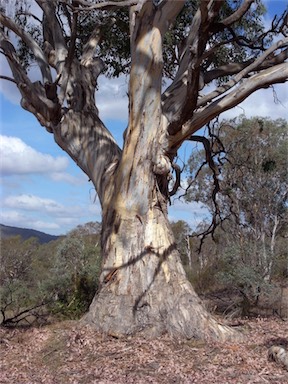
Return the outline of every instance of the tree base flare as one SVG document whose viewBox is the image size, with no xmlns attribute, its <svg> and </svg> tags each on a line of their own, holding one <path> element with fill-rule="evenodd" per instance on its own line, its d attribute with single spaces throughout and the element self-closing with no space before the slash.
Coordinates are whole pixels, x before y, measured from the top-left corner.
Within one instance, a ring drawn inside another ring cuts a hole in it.
<svg viewBox="0 0 288 384">
<path fill-rule="evenodd" d="M 137 300 L 131 296 L 126 295 L 118 296 L 113 296 L 109 290 L 103 289 L 94 299 L 91 305 L 89 312 L 83 317 L 82 321 L 91 325 L 99 332 L 119 338 L 139 334 L 149 338 L 159 336 L 167 333 L 174 337 L 184 339 L 191 339 L 216 340 L 221 342 L 228 341 L 242 341 L 243 335 L 227 326 L 219 323 L 212 315 L 208 313 L 199 299 L 194 292 L 184 294 L 180 297 L 160 297 L 158 305 L 151 305 L 152 301 L 151 294 L 146 297 L 145 301 L 141 300 L 137 303 Z"/>
<path fill-rule="evenodd" d="M 117 218 L 114 214 L 114 226 L 108 226 L 110 233 L 105 239 L 103 250 L 104 260 L 103 271 L 100 278 L 101 284 L 99 291 L 92 302 L 88 313 L 83 320 L 93 325 L 98 331 L 118 337 L 139 334 L 149 337 L 155 337 L 167 333 L 173 337 L 189 339 L 212 339 L 222 341 L 239 339 L 240 335 L 228 327 L 219 324 L 207 311 L 188 280 L 181 261 L 167 218 L 159 208 L 150 211 L 141 221 L 137 218 Z"/>
</svg>

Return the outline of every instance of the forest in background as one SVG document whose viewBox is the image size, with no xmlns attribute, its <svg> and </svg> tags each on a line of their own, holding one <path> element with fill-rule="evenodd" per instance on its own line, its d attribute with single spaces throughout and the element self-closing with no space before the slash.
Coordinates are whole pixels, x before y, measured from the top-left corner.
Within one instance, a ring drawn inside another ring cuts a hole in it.
<svg viewBox="0 0 288 384">
<path fill-rule="evenodd" d="M 212 312 L 220 313 L 232 318 L 241 316 L 262 315 L 276 315 L 283 318 L 288 316 L 288 304 L 287 203 L 287 122 L 282 119 L 275 120 L 259 118 L 247 119 L 241 115 L 238 119 L 213 123 L 207 127 L 207 140 L 190 158 L 186 169 L 187 179 L 182 198 L 188 201 L 199 201 L 211 212 L 211 222 L 203 222 L 193 231 L 185 221 L 172 222 L 172 226 L 182 261 L 189 279 L 198 293 Z M 43 324 L 54 319 L 77 319 L 87 311 L 94 295 L 98 288 L 102 262 L 100 245 L 101 223 L 91 222 L 77 227 L 65 236 L 42 245 L 36 238 L 24 239 L 19 236 L 1 237 L 1 270 L 0 274 L 1 324 L 7 326 L 30 324 Z"/>
</svg>

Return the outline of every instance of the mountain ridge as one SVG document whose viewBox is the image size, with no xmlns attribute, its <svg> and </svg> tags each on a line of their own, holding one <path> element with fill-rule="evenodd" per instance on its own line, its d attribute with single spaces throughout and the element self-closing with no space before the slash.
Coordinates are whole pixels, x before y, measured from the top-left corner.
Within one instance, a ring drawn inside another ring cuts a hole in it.
<svg viewBox="0 0 288 384">
<path fill-rule="evenodd" d="M 52 235 L 39 231 L 33 229 L 16 227 L 4 225 L 5 224 L 0 224 L 0 237 L 3 239 L 19 235 L 21 236 L 23 240 L 26 240 L 32 237 L 34 237 L 38 239 L 39 243 L 43 244 L 51 241 L 56 240 L 61 236 Z"/>
</svg>

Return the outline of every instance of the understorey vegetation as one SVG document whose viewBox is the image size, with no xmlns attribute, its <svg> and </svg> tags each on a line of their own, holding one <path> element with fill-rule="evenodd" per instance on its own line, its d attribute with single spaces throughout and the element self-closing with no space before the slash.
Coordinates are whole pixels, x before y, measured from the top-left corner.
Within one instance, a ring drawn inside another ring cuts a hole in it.
<svg viewBox="0 0 288 384">
<path fill-rule="evenodd" d="M 46 244 L 39 244 L 35 238 L 24 241 L 19 237 L 12 237 L 1 240 L 2 261 L 0 279 L 0 297 L 1 325 L 7 327 L 37 326 L 65 319 L 78 319 L 85 314 L 99 286 L 99 277 L 102 263 L 99 245 L 99 235 L 87 235 L 83 238 L 74 233 Z M 274 315 L 283 319 L 288 317 L 287 251 L 285 245 L 287 240 L 281 236 L 277 239 L 277 253 L 274 260 L 274 267 L 269 281 L 265 280 L 253 262 L 253 246 L 241 248 L 229 234 L 220 228 L 215 231 L 216 241 L 207 237 L 200 253 L 197 248 L 199 240 L 195 236 L 197 232 L 181 232 L 184 223 L 187 230 L 190 226 L 182 221 L 171 223 L 175 234 L 181 241 L 179 248 L 184 267 L 188 278 L 211 312 L 229 318 L 254 317 L 259 315 L 270 316 Z M 244 264 L 243 256 L 245 250 L 246 262 Z M 189 249 L 186 242 L 190 242 Z M 232 241 L 234 246 L 229 246 Z"/>
<path fill-rule="evenodd" d="M 98 287 L 101 268 L 101 262 L 99 242 L 99 222 L 80 225 L 64 237 L 46 244 L 39 244 L 35 237 L 25 241 L 19 236 L 15 236 L 1 239 L 0 303 L 1 317 L 1 324 L 7 327 L 37 325 L 61 319 L 77 319 L 86 312 Z"/>
</svg>

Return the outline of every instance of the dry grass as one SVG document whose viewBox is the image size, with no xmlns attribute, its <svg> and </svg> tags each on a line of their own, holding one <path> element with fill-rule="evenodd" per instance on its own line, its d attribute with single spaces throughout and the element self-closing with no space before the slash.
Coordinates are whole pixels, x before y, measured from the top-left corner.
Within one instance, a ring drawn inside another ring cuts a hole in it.
<svg viewBox="0 0 288 384">
<path fill-rule="evenodd" d="M 0 384 L 62 384 L 71 383 L 75 384 L 136 383 L 184 383 L 217 384 L 233 383 L 241 384 L 268 383 L 279 384 L 288 382 L 288 373 L 275 363 L 267 361 L 268 349 L 272 344 L 281 344 L 288 347 L 288 323 L 276 318 L 260 318 L 251 320 L 241 320 L 240 330 L 247 335 L 246 342 L 236 343 L 206 343 L 195 340 L 181 341 L 170 338 L 166 335 L 152 340 L 146 340 L 140 337 L 117 339 L 100 335 L 88 326 L 83 326 L 76 322 L 62 322 L 41 328 L 19 329 L 0 329 L 1 369 Z"/>
</svg>

